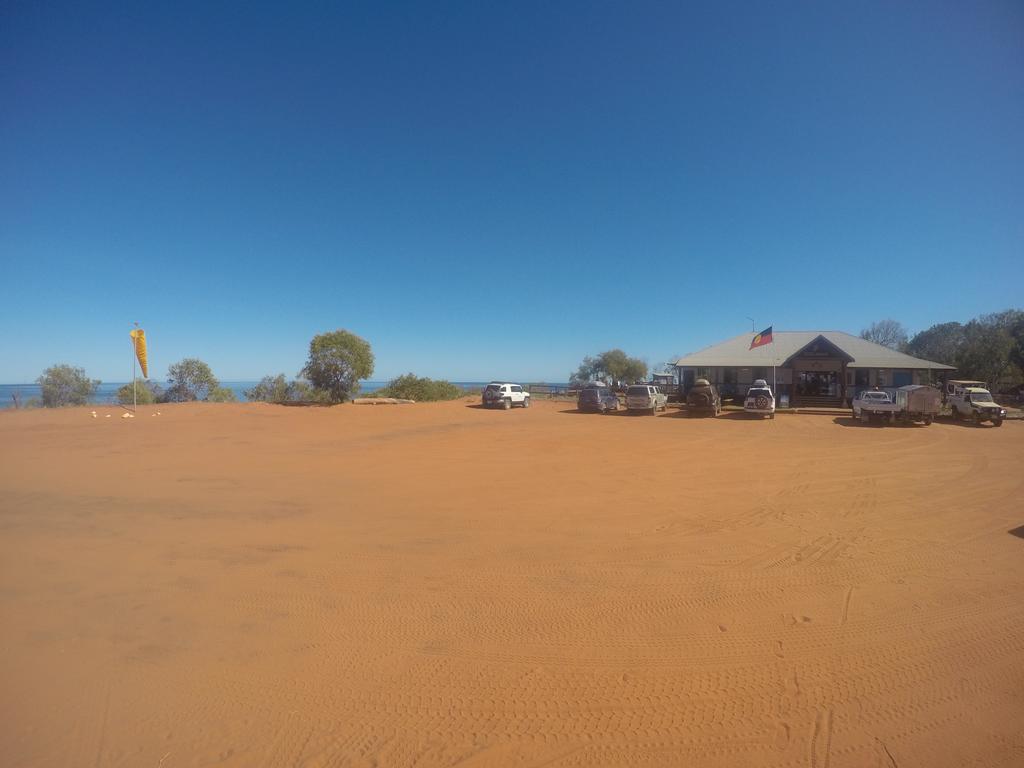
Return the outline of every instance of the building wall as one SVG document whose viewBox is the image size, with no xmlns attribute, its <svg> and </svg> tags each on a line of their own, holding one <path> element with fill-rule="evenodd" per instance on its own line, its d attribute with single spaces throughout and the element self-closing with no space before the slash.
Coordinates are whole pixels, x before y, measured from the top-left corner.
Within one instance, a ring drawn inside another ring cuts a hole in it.
<svg viewBox="0 0 1024 768">
<path fill-rule="evenodd" d="M 843 368 L 843 360 L 836 358 L 814 357 L 816 358 L 798 358 L 794 359 L 790 367 L 793 371 L 820 371 L 825 372 L 829 371 L 840 372 Z"/>
<path fill-rule="evenodd" d="M 866 369 L 846 368 L 844 377 L 843 362 L 837 359 L 812 358 L 808 359 L 797 359 L 792 367 L 775 367 L 774 389 L 776 396 L 786 395 L 793 396 L 793 384 L 796 371 L 835 371 L 840 375 L 841 392 L 847 401 L 851 400 L 859 390 L 876 387 L 892 391 L 896 386 L 897 374 L 905 374 L 913 384 L 927 384 L 930 380 L 930 371 L 926 369 Z M 685 381 L 686 372 L 692 372 L 693 379 L 706 377 L 720 390 L 744 393 L 761 371 L 753 367 L 734 367 L 713 366 L 705 368 L 685 367 L 679 368 L 679 381 Z M 867 383 L 857 384 L 857 371 L 864 371 L 867 375 Z M 772 367 L 765 368 L 763 377 L 772 385 Z"/>
</svg>

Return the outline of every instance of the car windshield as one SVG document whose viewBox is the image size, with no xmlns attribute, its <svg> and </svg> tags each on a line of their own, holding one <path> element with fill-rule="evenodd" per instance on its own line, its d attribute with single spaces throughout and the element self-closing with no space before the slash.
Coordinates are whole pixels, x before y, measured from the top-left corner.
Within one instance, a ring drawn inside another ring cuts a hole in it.
<svg viewBox="0 0 1024 768">
<path fill-rule="evenodd" d="M 883 400 L 888 399 L 887 393 L 877 392 L 868 392 L 864 394 L 864 399 L 872 399 Z"/>
<path fill-rule="evenodd" d="M 994 402 L 990 393 L 970 393 L 969 397 L 970 397 L 971 402 Z"/>
<path fill-rule="evenodd" d="M 649 394 L 647 386 L 630 386 L 627 391 L 627 395 L 634 396 L 646 396 Z"/>
<path fill-rule="evenodd" d="M 771 396 L 771 393 L 769 389 L 759 388 L 754 389 L 750 389 L 747 395 L 753 397 L 758 396 Z"/>
<path fill-rule="evenodd" d="M 590 400 L 596 400 L 600 398 L 600 393 L 598 389 L 594 388 L 589 388 L 581 391 L 580 396 L 581 399 Z"/>
</svg>

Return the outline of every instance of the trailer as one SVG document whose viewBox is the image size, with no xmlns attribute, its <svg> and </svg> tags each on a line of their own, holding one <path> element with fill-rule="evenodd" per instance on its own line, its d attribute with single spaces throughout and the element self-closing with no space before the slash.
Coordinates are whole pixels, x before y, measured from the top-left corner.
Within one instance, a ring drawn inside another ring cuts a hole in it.
<svg viewBox="0 0 1024 768">
<path fill-rule="evenodd" d="M 899 421 L 906 423 L 922 422 L 926 425 L 930 425 L 940 410 L 942 398 L 941 390 L 928 385 L 906 385 L 895 390 L 895 418 Z"/>
</svg>

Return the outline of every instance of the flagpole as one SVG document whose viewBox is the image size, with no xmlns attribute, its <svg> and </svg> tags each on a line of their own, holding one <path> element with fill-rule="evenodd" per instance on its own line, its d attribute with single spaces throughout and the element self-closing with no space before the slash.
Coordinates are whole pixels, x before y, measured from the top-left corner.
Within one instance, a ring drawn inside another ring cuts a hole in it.
<svg viewBox="0 0 1024 768">
<path fill-rule="evenodd" d="M 133 413 L 137 412 L 136 374 L 135 370 L 136 360 L 136 347 L 137 341 L 135 337 L 132 337 L 132 367 L 133 389 Z M 134 323 L 136 330 L 138 329 L 138 322 Z"/>
</svg>

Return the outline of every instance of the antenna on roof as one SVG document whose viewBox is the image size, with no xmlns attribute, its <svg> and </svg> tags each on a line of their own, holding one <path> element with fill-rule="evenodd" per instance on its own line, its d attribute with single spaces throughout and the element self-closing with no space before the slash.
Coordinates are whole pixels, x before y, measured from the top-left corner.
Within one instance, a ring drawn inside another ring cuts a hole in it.
<svg viewBox="0 0 1024 768">
<path fill-rule="evenodd" d="M 747 319 L 751 320 L 751 332 L 755 332 L 755 319 L 748 316 Z"/>
</svg>

